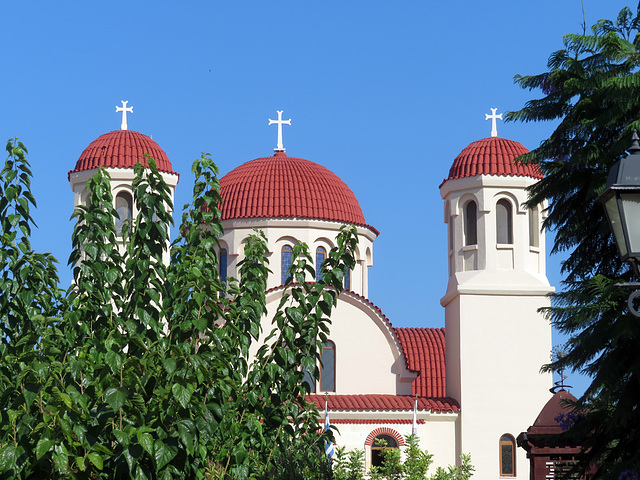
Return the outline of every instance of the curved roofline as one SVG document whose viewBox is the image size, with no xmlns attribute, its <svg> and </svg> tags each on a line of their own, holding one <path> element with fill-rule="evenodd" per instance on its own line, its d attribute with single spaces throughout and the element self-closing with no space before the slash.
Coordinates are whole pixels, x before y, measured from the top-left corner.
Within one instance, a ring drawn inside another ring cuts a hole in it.
<svg viewBox="0 0 640 480">
<path fill-rule="evenodd" d="M 221 194 L 223 201 L 221 208 L 223 220 L 259 218 L 298 218 L 324 220 L 373 228 L 367 224 L 361 207 L 354 193 L 340 177 L 321 164 L 299 157 L 288 156 L 283 152 L 277 152 L 273 156 L 259 157 L 239 165 L 220 178 Z"/>
<path fill-rule="evenodd" d="M 167 154 L 158 143 L 149 136 L 134 130 L 113 130 L 100 135 L 94 139 L 84 148 L 72 170 L 68 171 L 68 178 L 73 173 L 92 170 L 101 167 L 109 168 L 130 169 L 137 163 L 141 163 L 148 168 L 144 160 L 146 155 L 154 159 L 160 172 L 171 174 L 177 174 L 174 170 Z M 114 158 L 127 160 L 112 165 Z M 101 149 L 100 155 L 95 155 L 97 148 Z M 131 137 L 136 140 L 127 142 Z M 132 163 L 132 157 L 138 160 Z M 100 146 L 101 139 L 104 143 Z M 152 153 L 153 149 L 157 152 Z M 149 145 L 141 144 L 143 142 Z"/>
<path fill-rule="evenodd" d="M 463 149 L 460 152 L 455 158 L 449 171 L 448 177 L 443 180 L 439 186 L 441 188 L 447 181 L 483 175 L 489 176 L 506 177 L 529 177 L 538 180 L 543 178 L 542 172 L 537 164 L 531 164 L 513 163 L 517 159 L 530 151 L 519 142 L 501 137 L 487 137 L 472 142 Z M 486 145 L 496 144 L 502 142 L 507 142 L 517 150 L 515 156 L 513 156 L 514 152 L 499 152 L 499 155 L 493 155 L 498 157 L 482 163 L 466 161 L 466 156 L 477 153 L 470 151 L 475 148 L 482 148 Z M 509 156 L 511 163 L 510 165 L 505 162 L 503 156 Z"/>
<path fill-rule="evenodd" d="M 363 223 L 350 223 L 339 221 L 334 219 L 310 216 L 274 216 L 260 215 L 258 216 L 236 216 L 232 218 L 225 218 L 221 220 L 224 221 L 262 219 L 287 220 L 295 220 L 299 219 L 304 220 L 314 220 L 332 222 L 347 226 L 353 225 L 357 227 L 362 227 L 367 229 L 376 235 L 376 237 L 380 236 L 380 231 L 371 225 Z"/>
</svg>

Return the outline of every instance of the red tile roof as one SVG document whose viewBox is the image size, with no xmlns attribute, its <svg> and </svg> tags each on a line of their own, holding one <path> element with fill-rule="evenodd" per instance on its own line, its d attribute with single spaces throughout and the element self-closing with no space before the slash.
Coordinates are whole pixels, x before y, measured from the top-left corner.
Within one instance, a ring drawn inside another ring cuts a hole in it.
<svg viewBox="0 0 640 480">
<path fill-rule="evenodd" d="M 330 424 L 412 424 L 414 420 L 410 419 L 389 419 L 379 418 L 375 418 L 363 419 L 353 419 L 349 418 L 341 419 L 330 419 Z M 418 424 L 426 424 L 425 420 L 421 419 L 417 419 L 416 422 Z M 318 420 L 322 424 L 324 421 L 324 417 Z M 324 403 L 320 410 L 322 411 L 324 407 Z"/>
<path fill-rule="evenodd" d="M 537 164 L 523 164 L 513 161 L 519 156 L 529 152 L 521 143 L 497 137 L 489 137 L 472 143 L 464 149 L 455 159 L 447 177 L 444 181 L 454 179 L 479 175 L 514 176 L 526 176 L 538 179 L 544 178 Z"/>
<path fill-rule="evenodd" d="M 271 157 L 259 158 L 240 165 L 220 179 L 222 200 L 222 219 L 257 218 L 303 218 L 327 220 L 367 226 L 360 206 L 354 194 L 340 178 L 324 167 L 308 160 L 288 156 L 281 151 Z"/>
<path fill-rule="evenodd" d="M 445 328 L 393 328 L 405 355 L 407 368 L 418 372 L 418 376 L 412 384 L 412 394 L 421 397 L 446 397 L 445 341 Z"/>
<path fill-rule="evenodd" d="M 154 159 L 159 170 L 163 172 L 173 173 L 172 166 L 166 154 L 154 140 L 147 136 L 138 132 L 129 130 L 116 130 L 102 135 L 95 140 L 83 151 L 74 168 L 70 173 L 94 169 L 100 167 L 123 168 L 132 168 L 138 162 L 146 164 L 145 154 L 150 155 Z"/>
<path fill-rule="evenodd" d="M 412 411 L 414 407 L 415 396 L 405 395 L 374 394 L 331 394 L 326 396 L 329 410 L 332 411 Z M 459 405 L 453 398 L 430 398 L 418 397 L 418 410 L 422 411 L 441 412 L 455 412 L 459 411 Z M 311 394 L 306 397 L 309 401 L 313 401 L 320 410 L 325 408 L 325 394 Z"/>
</svg>

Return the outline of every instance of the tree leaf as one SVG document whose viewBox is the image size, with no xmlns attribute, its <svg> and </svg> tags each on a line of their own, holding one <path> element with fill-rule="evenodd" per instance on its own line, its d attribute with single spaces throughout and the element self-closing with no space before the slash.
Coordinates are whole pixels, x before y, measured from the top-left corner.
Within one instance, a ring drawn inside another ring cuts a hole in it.
<svg viewBox="0 0 640 480">
<path fill-rule="evenodd" d="M 105 395 L 106 400 L 109 405 L 114 411 L 118 411 L 124 404 L 126 400 L 127 396 L 127 391 L 122 388 L 116 388 L 112 387 L 106 390 Z"/>
<path fill-rule="evenodd" d="M 55 442 L 47 438 L 40 438 L 36 446 L 36 460 L 42 458 L 44 454 L 48 453 L 52 448 Z"/>
<path fill-rule="evenodd" d="M 190 384 L 183 386 L 177 383 L 172 386 L 172 392 L 174 397 L 180 404 L 183 408 L 187 408 L 191 399 L 193 392 L 194 394 L 195 388 Z"/>
<path fill-rule="evenodd" d="M 159 471 L 177 455 L 177 449 L 174 447 L 168 445 L 161 440 L 156 440 L 154 444 L 154 456 L 156 464 L 156 470 Z"/>
<path fill-rule="evenodd" d="M 87 455 L 88 458 L 94 466 L 100 470 L 104 469 L 103 468 L 103 458 L 100 454 L 93 452 Z"/>
</svg>

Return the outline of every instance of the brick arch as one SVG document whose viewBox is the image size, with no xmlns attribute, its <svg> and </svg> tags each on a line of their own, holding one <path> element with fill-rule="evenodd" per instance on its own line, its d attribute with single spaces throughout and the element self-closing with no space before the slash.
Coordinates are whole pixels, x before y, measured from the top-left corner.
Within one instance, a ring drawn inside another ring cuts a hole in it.
<svg viewBox="0 0 640 480">
<path fill-rule="evenodd" d="M 380 435 L 386 435 L 390 436 L 396 440 L 398 446 L 400 447 L 405 446 L 404 437 L 394 430 L 390 428 L 386 427 L 381 427 L 372 431 L 367 437 L 365 441 L 365 446 L 371 446 L 375 438 Z"/>
</svg>

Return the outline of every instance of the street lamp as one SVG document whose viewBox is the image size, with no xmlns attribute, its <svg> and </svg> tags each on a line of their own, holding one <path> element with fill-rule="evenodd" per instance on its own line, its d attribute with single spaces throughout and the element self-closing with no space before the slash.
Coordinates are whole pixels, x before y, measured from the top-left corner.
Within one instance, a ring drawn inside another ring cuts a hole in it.
<svg viewBox="0 0 640 480">
<path fill-rule="evenodd" d="M 621 259 L 630 262 L 638 278 L 640 275 L 640 149 L 638 134 L 634 132 L 631 146 L 628 150 L 628 154 L 619 160 L 610 171 L 605 190 L 596 200 L 603 204 L 607 215 Z M 640 294 L 640 290 L 636 290 L 629 296 L 628 303 L 630 310 L 635 316 L 640 317 L 640 313 L 633 307 L 633 302 Z M 640 287 L 640 283 L 625 283 L 620 286 Z"/>
</svg>

